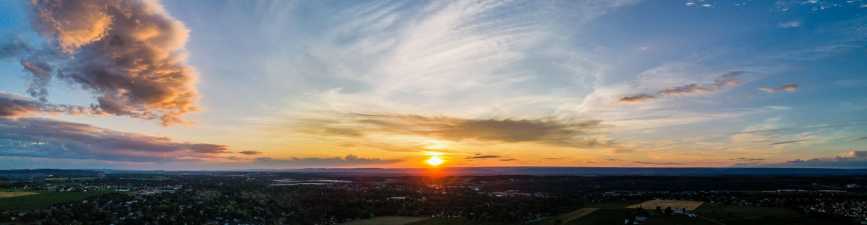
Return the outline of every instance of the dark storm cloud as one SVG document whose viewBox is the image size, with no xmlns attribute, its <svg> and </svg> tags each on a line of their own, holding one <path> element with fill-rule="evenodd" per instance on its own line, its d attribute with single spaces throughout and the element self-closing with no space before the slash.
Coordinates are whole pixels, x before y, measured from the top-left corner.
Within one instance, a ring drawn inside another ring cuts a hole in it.
<svg viewBox="0 0 867 225">
<path fill-rule="evenodd" d="M 207 159 L 229 152 L 226 146 L 212 144 L 175 142 L 168 138 L 116 131 L 83 124 L 44 119 L 4 119 L 0 118 L 0 156 L 15 156 L 49 158 L 82 159 L 93 159 L 115 161 L 146 162 Z"/>
<path fill-rule="evenodd" d="M 343 157 L 294 157 L 286 159 L 276 159 L 268 157 L 256 158 L 252 165 L 257 166 L 273 168 L 283 168 L 302 167 L 313 166 L 317 167 L 334 166 L 361 166 L 382 165 L 400 162 L 402 160 L 394 159 L 366 158 L 353 155 L 350 154 Z"/>
<path fill-rule="evenodd" d="M 609 141 L 599 141 L 593 136 L 601 133 L 603 126 L 599 120 L 571 121 L 552 119 L 470 119 L 451 117 L 433 117 L 413 115 L 362 114 L 352 113 L 339 113 L 328 119 L 302 119 L 298 121 L 297 129 L 308 133 L 329 136 L 358 137 L 372 133 L 386 133 L 425 136 L 456 141 L 470 139 L 484 141 L 509 142 L 534 142 L 575 147 L 589 147 L 610 145 Z"/>
<path fill-rule="evenodd" d="M 121 1 L 99 0 L 84 1 L 34 0 L 32 4 L 34 26 L 42 36 L 51 42 L 54 46 L 36 49 L 18 41 L 13 41 L 0 47 L 0 57 L 18 57 L 22 66 L 33 78 L 27 93 L 45 103 L 48 95 L 47 86 L 54 76 L 94 94 L 96 99 L 94 107 L 102 113 L 148 119 L 159 119 L 165 125 L 183 122 L 180 116 L 196 110 L 198 95 L 194 87 L 197 76 L 193 68 L 186 64 L 186 53 L 184 46 L 188 36 L 188 30 L 181 22 L 169 16 L 157 1 Z"/>
<path fill-rule="evenodd" d="M 666 88 L 658 91 L 654 94 L 644 93 L 622 97 L 618 100 L 622 103 L 629 103 L 633 104 L 647 102 L 661 97 L 678 96 L 685 96 L 704 95 L 720 91 L 724 89 L 734 87 L 739 85 L 743 82 L 738 77 L 746 73 L 742 71 L 731 71 L 718 76 L 712 83 L 695 83 Z"/>
<path fill-rule="evenodd" d="M 786 92 L 790 93 L 795 92 L 799 89 L 799 85 L 795 84 L 785 84 L 785 85 L 778 87 L 763 87 L 758 89 L 765 92 L 773 94 L 776 93 Z"/>
</svg>

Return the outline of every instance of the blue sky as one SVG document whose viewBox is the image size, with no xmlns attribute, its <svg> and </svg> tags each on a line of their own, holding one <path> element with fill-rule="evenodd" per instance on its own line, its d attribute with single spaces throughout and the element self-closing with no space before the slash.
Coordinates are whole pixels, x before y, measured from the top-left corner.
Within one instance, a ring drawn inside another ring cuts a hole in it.
<svg viewBox="0 0 867 225">
<path fill-rule="evenodd" d="M 205 169 L 323 167 L 414 167 L 431 154 L 444 157 L 451 166 L 740 166 L 867 167 L 867 13 L 867 2 L 859 0 L 825 1 L 655 1 L 621 0 L 613 1 L 181 1 L 105 3 L 103 11 L 88 7 L 99 3 L 57 5 L 12 1 L 0 2 L 0 30 L 4 47 L 24 42 L 28 51 L 5 54 L 0 61 L 0 86 L 8 113 L 3 120 L 7 135 L 0 136 L 0 158 L 11 168 L 43 167 L 45 161 L 69 168 Z M 43 60 L 53 67 L 45 102 L 27 92 L 36 77 L 23 68 L 23 61 Z M 181 80 L 151 78 L 151 70 L 134 69 L 166 67 Z M 131 50 L 110 43 L 115 36 L 125 40 L 149 55 L 123 55 Z M 39 125 L 73 129 L 65 133 L 34 130 Z M 85 18 L 75 24 L 52 24 L 74 16 Z M 126 65 L 127 58 L 143 60 L 153 65 Z M 81 135 L 94 138 L 100 145 L 82 144 Z M 147 12 L 125 19 L 120 10 Z M 104 76 L 91 71 L 113 71 Z"/>
</svg>

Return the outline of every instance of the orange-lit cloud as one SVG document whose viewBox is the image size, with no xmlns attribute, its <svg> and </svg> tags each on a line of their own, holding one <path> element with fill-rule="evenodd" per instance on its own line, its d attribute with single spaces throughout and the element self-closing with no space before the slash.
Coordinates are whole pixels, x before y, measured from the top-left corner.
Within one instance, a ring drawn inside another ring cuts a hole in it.
<svg viewBox="0 0 867 225">
<path fill-rule="evenodd" d="M 158 119 L 165 125 L 184 122 L 181 115 L 197 110 L 197 92 L 194 86 L 197 78 L 194 68 L 186 64 L 186 53 L 184 46 L 188 36 L 188 30 L 181 22 L 169 16 L 157 1 L 81 1 L 35 0 L 31 3 L 34 11 L 33 23 L 42 36 L 55 44 L 54 48 L 36 49 L 19 42 L 4 46 L 2 50 L 2 57 L 18 56 L 21 60 L 21 64 L 33 77 L 28 93 L 43 102 L 47 100 L 48 93 L 47 86 L 52 77 L 57 77 L 96 94 L 96 103 L 93 108 L 100 113 L 147 119 Z"/>
</svg>

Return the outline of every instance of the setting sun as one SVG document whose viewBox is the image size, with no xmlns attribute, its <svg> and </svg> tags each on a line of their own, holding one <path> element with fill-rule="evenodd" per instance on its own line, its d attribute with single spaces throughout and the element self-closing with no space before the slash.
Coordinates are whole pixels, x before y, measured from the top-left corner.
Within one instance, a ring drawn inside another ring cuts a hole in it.
<svg viewBox="0 0 867 225">
<path fill-rule="evenodd" d="M 439 156 L 434 155 L 432 156 L 426 160 L 425 161 L 426 164 L 432 167 L 437 167 L 441 165 L 446 161 Z"/>
</svg>

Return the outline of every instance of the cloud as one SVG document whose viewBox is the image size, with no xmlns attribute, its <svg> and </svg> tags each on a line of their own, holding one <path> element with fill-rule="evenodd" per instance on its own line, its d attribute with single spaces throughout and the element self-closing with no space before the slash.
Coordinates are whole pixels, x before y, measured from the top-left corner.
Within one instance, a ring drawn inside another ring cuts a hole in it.
<svg viewBox="0 0 867 225">
<path fill-rule="evenodd" d="M 257 158 L 253 163 L 253 167 L 280 168 L 317 167 L 365 166 L 384 165 L 400 162 L 402 160 L 396 159 L 391 159 L 369 158 L 361 157 L 350 154 L 343 157 L 332 157 L 328 158 L 316 157 L 308 157 L 304 158 L 294 157 L 287 159 L 277 159 L 266 157 Z"/>
<path fill-rule="evenodd" d="M 45 111 L 45 107 L 42 103 L 33 101 L 22 96 L 18 96 L 10 94 L 0 92 L 0 117 L 19 117 L 31 114 L 37 112 Z"/>
<path fill-rule="evenodd" d="M 641 103 L 648 101 L 650 101 L 656 99 L 656 96 L 645 94 L 641 94 L 632 96 L 626 96 L 622 97 L 619 101 L 625 103 L 632 103 L 636 104 Z"/>
<path fill-rule="evenodd" d="M 33 24 L 41 36 L 53 43 L 53 47 L 36 49 L 19 42 L 13 42 L 0 47 L 0 56 L 18 56 L 22 66 L 33 78 L 27 93 L 43 102 L 47 100 L 48 93 L 47 86 L 54 76 L 96 94 L 95 108 L 102 113 L 148 119 L 159 119 L 165 125 L 184 122 L 180 115 L 197 110 L 197 92 L 194 86 L 197 78 L 195 70 L 186 63 L 186 53 L 184 46 L 188 36 L 188 29 L 179 21 L 171 17 L 157 1 L 80 1 L 34 0 L 32 6 L 34 12 Z"/>
<path fill-rule="evenodd" d="M 335 13 L 328 10 L 322 16 L 325 29 L 318 29 L 314 32 L 300 31 L 299 36 L 312 34 L 301 53 L 288 49 L 277 55 L 266 59 L 269 74 L 277 81 L 297 88 L 290 90 L 300 92 L 297 96 L 312 96 L 319 98 L 304 105 L 309 108 L 295 107 L 286 111 L 297 111 L 326 109 L 345 112 L 376 108 L 378 112 L 395 112 L 411 114 L 432 114 L 476 117 L 495 112 L 501 114 L 514 113 L 531 117 L 550 116 L 551 112 L 565 108 L 565 103 L 580 101 L 602 72 L 602 65 L 596 62 L 593 52 L 572 48 L 566 48 L 584 25 L 605 14 L 638 1 L 627 0 L 607 1 L 518 1 L 432 1 L 419 4 L 408 4 L 398 1 L 373 4 L 358 4 Z M 299 76 L 287 77 L 284 71 L 293 71 Z M 268 27 L 279 31 L 286 27 Z M 276 46 L 287 46 L 276 42 Z"/>
<path fill-rule="evenodd" d="M 58 105 L 39 102 L 23 96 L 0 92 L 0 118 L 15 118 L 28 116 L 40 113 L 60 113 L 75 114 L 92 113 L 92 109 L 86 107 L 66 105 Z"/>
<path fill-rule="evenodd" d="M 788 28 L 797 28 L 801 26 L 802 25 L 800 21 L 795 20 L 793 21 L 789 21 L 783 22 L 778 24 L 778 27 L 787 29 Z"/>
<path fill-rule="evenodd" d="M 757 158 L 741 157 L 737 157 L 739 158 L 734 158 L 730 160 L 739 161 L 744 161 L 748 162 L 763 161 L 767 159 L 762 158 Z"/>
<path fill-rule="evenodd" d="M 502 158 L 502 156 L 496 155 L 492 155 L 474 154 L 476 155 L 469 156 L 464 159 L 468 159 L 471 160 L 482 159 L 493 159 Z"/>
<path fill-rule="evenodd" d="M 664 89 L 659 91 L 658 94 L 665 96 L 680 96 L 701 95 L 719 91 L 724 88 L 734 87 L 739 85 L 743 82 L 737 78 L 746 72 L 740 71 L 733 71 L 721 75 L 711 83 L 705 84 L 701 84 L 697 83 L 680 86 Z"/>
<path fill-rule="evenodd" d="M 245 150 L 247 151 L 243 151 L 237 152 L 244 155 L 258 155 L 262 153 L 258 151 L 249 150 Z"/>
<path fill-rule="evenodd" d="M 395 135 L 411 135 L 438 138 L 447 140 L 458 141 L 469 139 L 482 141 L 505 142 L 509 143 L 524 142 L 532 142 L 575 147 L 589 147 L 610 145 L 609 141 L 600 141 L 594 137 L 600 133 L 603 126 L 600 120 L 569 121 L 552 119 L 471 119 L 441 116 L 437 117 L 414 115 L 369 114 L 353 113 L 336 113 L 332 119 L 300 119 L 297 125 L 300 131 L 317 135 L 354 137 L 365 136 L 369 134 L 380 133 Z"/>
<path fill-rule="evenodd" d="M 849 150 L 842 155 L 834 157 L 824 158 L 816 158 L 804 160 L 798 159 L 782 163 L 768 164 L 742 164 L 741 166 L 773 167 L 783 167 L 806 168 L 867 168 L 867 151 L 861 150 Z"/>
<path fill-rule="evenodd" d="M 640 161 L 633 161 L 632 163 L 644 165 L 661 166 L 676 166 L 687 165 L 686 163 L 670 162 L 658 162 Z"/>
<path fill-rule="evenodd" d="M 774 142 L 769 145 L 782 145 L 786 144 L 797 143 L 807 141 L 804 139 L 801 139 L 797 140 L 791 140 L 775 142 Z"/>
<path fill-rule="evenodd" d="M 222 154 L 230 152 L 227 146 L 214 144 L 177 142 L 165 137 L 160 137 L 117 131 L 84 124 L 44 119 L 25 118 L 12 120 L 0 118 L 0 156 L 8 156 L 67 159 L 86 159 L 133 162 L 161 162 L 187 160 L 204 160 L 218 157 Z"/>
<path fill-rule="evenodd" d="M 799 85 L 795 84 L 785 84 L 785 85 L 778 87 L 763 87 L 758 89 L 765 92 L 773 94 L 774 93 L 779 93 L 786 92 L 790 93 L 795 92 L 799 89 Z"/>
<path fill-rule="evenodd" d="M 32 51 L 31 47 L 26 43 L 19 39 L 7 39 L 0 43 L 0 59 L 13 58 Z"/>
<path fill-rule="evenodd" d="M 736 87 L 743 82 L 738 77 L 747 72 L 742 71 L 731 71 L 718 76 L 712 83 L 694 83 L 661 89 L 654 94 L 640 93 L 642 94 L 631 95 L 622 97 L 618 100 L 622 103 L 642 103 L 662 97 L 681 96 L 689 96 L 704 95 L 720 91 L 726 88 Z"/>
</svg>

